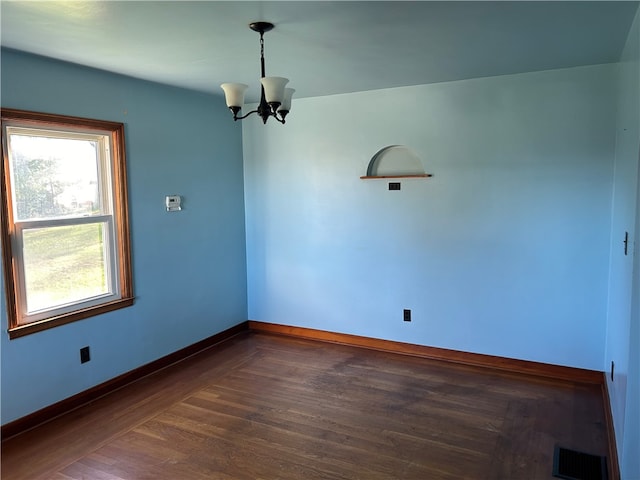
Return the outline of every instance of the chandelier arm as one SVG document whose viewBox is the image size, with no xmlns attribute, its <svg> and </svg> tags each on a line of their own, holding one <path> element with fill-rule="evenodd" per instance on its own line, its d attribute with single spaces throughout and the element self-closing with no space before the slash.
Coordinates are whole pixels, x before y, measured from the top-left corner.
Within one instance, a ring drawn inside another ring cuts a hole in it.
<svg viewBox="0 0 640 480">
<path fill-rule="evenodd" d="M 234 115 L 234 120 L 242 120 L 246 118 L 252 114 L 257 113 L 259 113 L 258 112 L 257 108 L 256 110 L 253 110 L 242 116 L 237 117 L 239 116 Z"/>
<path fill-rule="evenodd" d="M 234 121 L 242 120 L 248 117 L 253 114 L 257 114 L 263 118 L 263 122 L 266 123 L 266 119 L 272 117 L 280 123 L 285 125 L 285 115 L 280 114 L 271 112 L 267 114 L 262 113 L 257 109 L 255 109 L 242 116 L 237 116 L 237 114 L 234 114 Z"/>
</svg>

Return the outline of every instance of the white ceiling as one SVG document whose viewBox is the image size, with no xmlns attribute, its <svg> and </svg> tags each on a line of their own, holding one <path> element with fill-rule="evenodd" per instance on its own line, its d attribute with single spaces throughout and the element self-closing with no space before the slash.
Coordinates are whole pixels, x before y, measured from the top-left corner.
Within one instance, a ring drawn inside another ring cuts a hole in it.
<svg viewBox="0 0 640 480">
<path fill-rule="evenodd" d="M 290 86 L 296 89 L 296 97 L 307 97 L 455 80 L 618 61 L 639 2 L 590 1 L 514 2 L 507 1 L 433 2 L 360 1 L 356 2 L 301 1 L 226 2 L 210 1 L 22 1 L 0 0 L 2 46 L 120 73 L 140 78 L 222 95 L 219 84 L 227 81 L 247 83 L 251 86 L 249 99 L 254 101 L 258 90 L 259 64 L 259 36 L 248 28 L 250 21 L 265 20 L 276 24 L 276 29 L 264 35 L 267 74 L 290 78 Z"/>
</svg>

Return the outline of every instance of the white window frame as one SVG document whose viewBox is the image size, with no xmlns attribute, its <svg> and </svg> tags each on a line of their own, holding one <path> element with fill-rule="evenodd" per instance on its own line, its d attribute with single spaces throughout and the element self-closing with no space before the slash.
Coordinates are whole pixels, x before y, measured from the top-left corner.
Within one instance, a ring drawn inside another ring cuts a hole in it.
<svg viewBox="0 0 640 480">
<path fill-rule="evenodd" d="M 1 210 L 2 244 L 3 262 L 7 296 L 8 330 L 10 339 L 134 304 L 133 303 L 126 182 L 126 168 L 124 152 L 124 124 L 118 123 L 6 109 L 2 109 L 2 195 L 3 205 Z M 10 135 L 31 134 L 44 137 L 78 139 L 96 141 L 99 147 L 98 164 L 98 179 L 101 195 L 101 210 L 99 214 L 83 216 L 78 215 L 26 220 L 14 219 L 11 170 L 9 165 Z M 105 271 L 107 279 L 107 292 L 63 305 L 31 312 L 27 312 L 26 285 L 23 252 L 23 232 L 33 229 L 87 224 L 103 224 Z"/>
</svg>

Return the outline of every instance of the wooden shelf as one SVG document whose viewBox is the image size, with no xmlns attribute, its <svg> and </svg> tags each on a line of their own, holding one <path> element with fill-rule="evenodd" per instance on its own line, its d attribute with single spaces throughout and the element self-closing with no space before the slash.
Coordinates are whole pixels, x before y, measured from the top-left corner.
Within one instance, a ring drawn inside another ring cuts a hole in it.
<svg viewBox="0 0 640 480">
<path fill-rule="evenodd" d="M 419 174 L 397 175 L 388 175 L 366 176 L 361 176 L 360 178 L 364 180 L 375 179 L 380 179 L 403 178 L 422 178 L 431 177 L 434 175 L 430 174 L 425 174 Z"/>
</svg>

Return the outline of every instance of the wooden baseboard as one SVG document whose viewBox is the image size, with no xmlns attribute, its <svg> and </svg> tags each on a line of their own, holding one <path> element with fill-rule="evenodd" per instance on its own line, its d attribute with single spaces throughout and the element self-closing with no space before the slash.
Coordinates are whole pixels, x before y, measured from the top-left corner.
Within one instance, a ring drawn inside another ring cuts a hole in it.
<svg viewBox="0 0 640 480">
<path fill-rule="evenodd" d="M 527 374 L 591 384 L 603 384 L 603 372 L 515 359 L 452 350 L 426 346 L 345 334 L 292 326 L 281 325 L 256 321 L 248 321 L 248 327 L 252 331 L 275 334 L 361 347 L 437 360 L 490 368 L 521 374 Z"/>
<path fill-rule="evenodd" d="M 606 372 L 601 375 L 603 380 L 602 387 L 602 392 L 604 405 L 606 426 L 608 439 L 608 462 L 607 464 L 609 476 L 609 480 L 620 480 L 620 473 L 618 456 L 617 451 L 617 446 L 614 423 L 611 408 L 611 403 L 608 385 L 606 378 Z"/>
<path fill-rule="evenodd" d="M 248 331 L 248 322 L 245 321 L 233 327 L 158 359 L 70 397 L 6 424 L 2 425 L 0 433 L 3 441 L 18 434 L 26 431 L 91 402 L 120 388 L 166 367 L 231 338 L 240 333 Z"/>
</svg>

